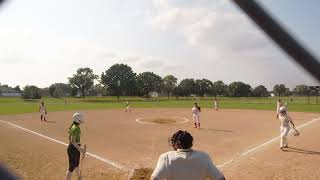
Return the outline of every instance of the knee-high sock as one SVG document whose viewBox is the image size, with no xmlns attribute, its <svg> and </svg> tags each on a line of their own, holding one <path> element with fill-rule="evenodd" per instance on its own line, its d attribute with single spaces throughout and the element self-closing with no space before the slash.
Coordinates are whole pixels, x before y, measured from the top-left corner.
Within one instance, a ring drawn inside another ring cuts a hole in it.
<svg viewBox="0 0 320 180">
<path fill-rule="evenodd" d="M 80 175 L 79 167 L 76 167 L 74 170 L 74 171 L 76 174 L 78 178 Z"/>
<path fill-rule="evenodd" d="M 72 172 L 69 171 L 69 169 L 66 173 L 66 175 L 65 180 L 71 180 L 72 178 Z"/>
</svg>

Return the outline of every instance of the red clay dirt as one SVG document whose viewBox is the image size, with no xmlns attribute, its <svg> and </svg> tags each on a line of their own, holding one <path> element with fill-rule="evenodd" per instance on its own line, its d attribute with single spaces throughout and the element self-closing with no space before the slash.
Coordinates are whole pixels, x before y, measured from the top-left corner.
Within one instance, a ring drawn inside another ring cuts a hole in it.
<svg viewBox="0 0 320 180">
<path fill-rule="evenodd" d="M 99 110 L 81 111 L 85 117 L 86 123 L 81 125 L 82 133 L 82 144 L 87 144 L 88 151 L 113 161 L 123 166 L 127 169 L 140 168 L 154 168 L 160 154 L 172 149 L 168 146 L 167 138 L 180 129 L 190 131 L 194 138 L 194 148 L 208 152 L 214 161 L 216 165 L 221 165 L 234 158 L 238 158 L 240 154 L 275 137 L 279 136 L 279 124 L 274 111 L 236 110 L 223 110 L 203 109 L 200 116 L 202 129 L 193 128 L 191 109 L 180 108 L 174 109 L 156 108 L 147 108 L 145 109 L 134 109 L 131 113 L 120 110 Z M 301 137 L 295 138 L 289 136 L 289 145 L 297 149 L 287 149 L 291 152 L 280 152 L 277 142 L 266 146 L 223 167 L 222 170 L 229 179 L 278 179 L 288 179 L 292 178 L 311 179 L 318 176 L 313 176 L 315 169 L 319 169 L 319 157 L 320 146 L 317 139 L 320 135 L 315 128 L 320 126 L 320 120 L 301 129 Z M 43 138 L 2 123 L 0 123 L 0 160 L 25 179 L 62 179 L 68 166 L 67 161 L 66 147 Z M 71 123 L 71 118 L 74 111 L 65 111 L 63 112 L 49 112 L 48 117 L 49 122 L 41 123 L 38 114 L 27 114 L 11 116 L 1 116 L 0 120 L 4 120 L 61 141 L 67 143 L 67 130 Z M 88 179 L 127 179 L 126 173 L 91 157 L 87 157 L 84 166 L 84 176 Z M 148 124 L 135 122 L 137 118 L 152 117 L 162 119 L 173 117 L 188 118 L 191 122 L 183 123 L 171 123 Z M 298 126 L 320 116 L 314 113 L 290 113 Z M 290 151 L 303 151 L 302 153 Z"/>
</svg>

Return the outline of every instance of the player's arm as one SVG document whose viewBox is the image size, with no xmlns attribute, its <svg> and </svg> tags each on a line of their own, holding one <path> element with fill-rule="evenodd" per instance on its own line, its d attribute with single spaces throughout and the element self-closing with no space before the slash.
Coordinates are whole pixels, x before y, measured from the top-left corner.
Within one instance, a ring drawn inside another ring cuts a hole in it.
<svg viewBox="0 0 320 180">
<path fill-rule="evenodd" d="M 82 147 L 81 149 L 81 145 L 80 147 L 78 143 L 76 143 L 76 136 L 71 134 L 70 137 L 70 142 L 79 152 L 84 153 L 85 153 L 85 151 Z"/>
<path fill-rule="evenodd" d="M 295 125 L 291 117 L 288 115 L 289 121 L 292 125 L 295 130 Z"/>
<path fill-rule="evenodd" d="M 168 169 L 167 169 L 168 167 L 166 165 L 166 161 L 167 157 L 163 154 L 161 155 L 160 156 L 158 160 L 157 165 L 152 174 L 150 180 L 163 180 L 167 178 L 167 173 Z"/>
</svg>

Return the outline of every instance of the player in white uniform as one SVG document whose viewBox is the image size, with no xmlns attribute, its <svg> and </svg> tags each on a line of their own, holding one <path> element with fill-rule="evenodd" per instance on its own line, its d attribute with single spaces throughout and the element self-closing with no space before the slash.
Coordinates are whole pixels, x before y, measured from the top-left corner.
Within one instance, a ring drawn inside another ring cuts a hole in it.
<svg viewBox="0 0 320 180">
<path fill-rule="evenodd" d="M 129 101 L 127 101 L 126 104 L 125 112 L 127 112 L 127 111 L 131 112 L 131 107 Z"/>
<path fill-rule="evenodd" d="M 285 106 L 281 106 L 279 109 L 279 113 L 278 118 L 280 121 L 280 134 L 281 138 L 280 143 L 280 149 L 283 150 L 283 149 L 288 147 L 287 136 L 290 130 L 290 124 L 289 124 L 290 122 L 295 130 L 295 126 L 292 119 L 287 112 L 286 108 Z"/>
<path fill-rule="evenodd" d="M 214 103 L 214 109 L 217 110 L 218 110 L 218 102 L 217 98 L 215 98 Z"/>
<path fill-rule="evenodd" d="M 196 104 L 198 103 L 194 103 L 194 105 L 192 109 L 193 116 L 193 120 L 195 125 L 195 128 L 200 128 L 200 119 L 199 114 L 200 116 L 201 108 Z"/>
<path fill-rule="evenodd" d="M 277 107 L 276 111 L 277 113 L 276 118 L 278 118 L 279 114 L 279 110 L 282 105 L 282 103 L 280 99 L 277 101 Z"/>
<path fill-rule="evenodd" d="M 41 121 L 44 121 L 42 120 L 46 121 L 46 115 L 47 113 L 46 106 L 45 106 L 43 101 L 42 101 L 39 107 L 40 117 Z"/>
</svg>

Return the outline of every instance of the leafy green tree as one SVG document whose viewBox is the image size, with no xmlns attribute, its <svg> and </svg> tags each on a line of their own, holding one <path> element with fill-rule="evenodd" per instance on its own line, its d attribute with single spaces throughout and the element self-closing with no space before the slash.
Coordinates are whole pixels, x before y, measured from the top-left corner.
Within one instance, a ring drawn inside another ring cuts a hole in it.
<svg viewBox="0 0 320 180">
<path fill-rule="evenodd" d="M 137 77 L 137 81 L 139 92 L 140 92 L 147 97 L 149 97 L 149 93 L 152 92 L 158 92 L 158 94 L 161 90 L 162 82 L 162 78 L 158 75 L 157 75 L 152 72 L 142 72 L 144 73 L 140 73 Z"/>
<path fill-rule="evenodd" d="M 103 95 L 101 96 L 106 95 L 106 89 L 100 84 L 96 84 L 94 88 L 98 95 Z"/>
<path fill-rule="evenodd" d="M 201 97 L 204 97 L 204 95 L 207 95 L 211 93 L 213 88 L 213 84 L 212 81 L 211 81 L 207 79 L 199 79 L 195 81 L 196 85 L 196 92 L 197 92 L 196 94 Z"/>
<path fill-rule="evenodd" d="M 194 79 L 190 79 L 186 78 L 187 79 L 183 79 L 179 84 L 179 88 L 181 89 L 183 96 L 185 96 L 186 97 L 191 95 L 192 94 L 196 94 L 196 83 Z"/>
<path fill-rule="evenodd" d="M 40 93 L 42 97 L 49 97 L 50 96 L 49 92 L 49 88 L 47 87 L 43 88 L 40 88 Z"/>
<path fill-rule="evenodd" d="M 50 85 L 49 90 L 49 92 L 50 96 L 55 97 L 65 97 L 70 95 L 71 93 L 71 86 L 67 84 L 61 83 L 57 83 Z"/>
<path fill-rule="evenodd" d="M 102 83 L 111 95 L 115 95 L 119 98 L 123 95 L 133 95 L 136 91 L 137 88 L 136 75 L 132 70 L 133 69 L 129 66 L 124 64 L 115 64 L 112 66 L 101 75 L 101 85 Z"/>
<path fill-rule="evenodd" d="M 228 86 L 222 81 L 220 80 L 213 83 L 212 91 L 212 94 L 215 96 L 226 96 L 228 91 Z"/>
<path fill-rule="evenodd" d="M 21 92 L 20 86 L 18 85 L 14 87 L 14 90 L 18 91 L 16 92 Z"/>
<path fill-rule="evenodd" d="M 286 92 L 286 88 L 284 84 L 277 84 L 273 87 L 273 91 L 276 95 L 280 97 L 280 96 Z"/>
<path fill-rule="evenodd" d="M 284 96 L 290 96 L 293 94 L 292 90 L 291 92 L 289 88 L 285 88 Z"/>
<path fill-rule="evenodd" d="M 307 86 L 303 84 L 299 85 L 297 85 L 293 90 L 294 95 L 299 96 L 306 96 L 308 94 L 307 90 Z"/>
<path fill-rule="evenodd" d="M 184 96 L 184 95 L 183 91 L 180 85 L 178 85 L 178 86 L 174 88 L 173 93 L 174 96 L 175 94 L 176 98 L 177 100 L 179 96 Z"/>
<path fill-rule="evenodd" d="M 40 88 L 37 87 L 32 85 L 30 86 L 28 86 L 28 85 L 24 87 L 22 94 L 22 98 L 25 99 L 41 99 L 42 96 L 40 92 Z"/>
<path fill-rule="evenodd" d="M 228 88 L 229 96 L 236 97 L 247 97 L 251 95 L 251 86 L 242 82 L 231 82 L 233 83 L 229 84 Z"/>
<path fill-rule="evenodd" d="M 266 97 L 270 95 L 270 94 L 265 86 L 261 85 L 258 86 L 253 89 L 253 95 L 257 97 Z"/>
<path fill-rule="evenodd" d="M 79 91 L 80 91 L 83 98 L 85 97 L 87 91 L 88 92 L 92 87 L 93 89 L 94 81 L 94 80 L 98 78 L 98 76 L 94 74 L 92 69 L 88 68 L 79 68 L 76 73 L 72 77 L 68 78 L 69 80 L 70 87 Z"/>
<path fill-rule="evenodd" d="M 162 89 L 167 93 L 168 99 L 170 98 L 170 94 L 172 94 L 174 90 L 177 86 L 177 78 L 172 75 L 168 75 L 164 77 L 163 80 L 163 84 Z"/>
</svg>

